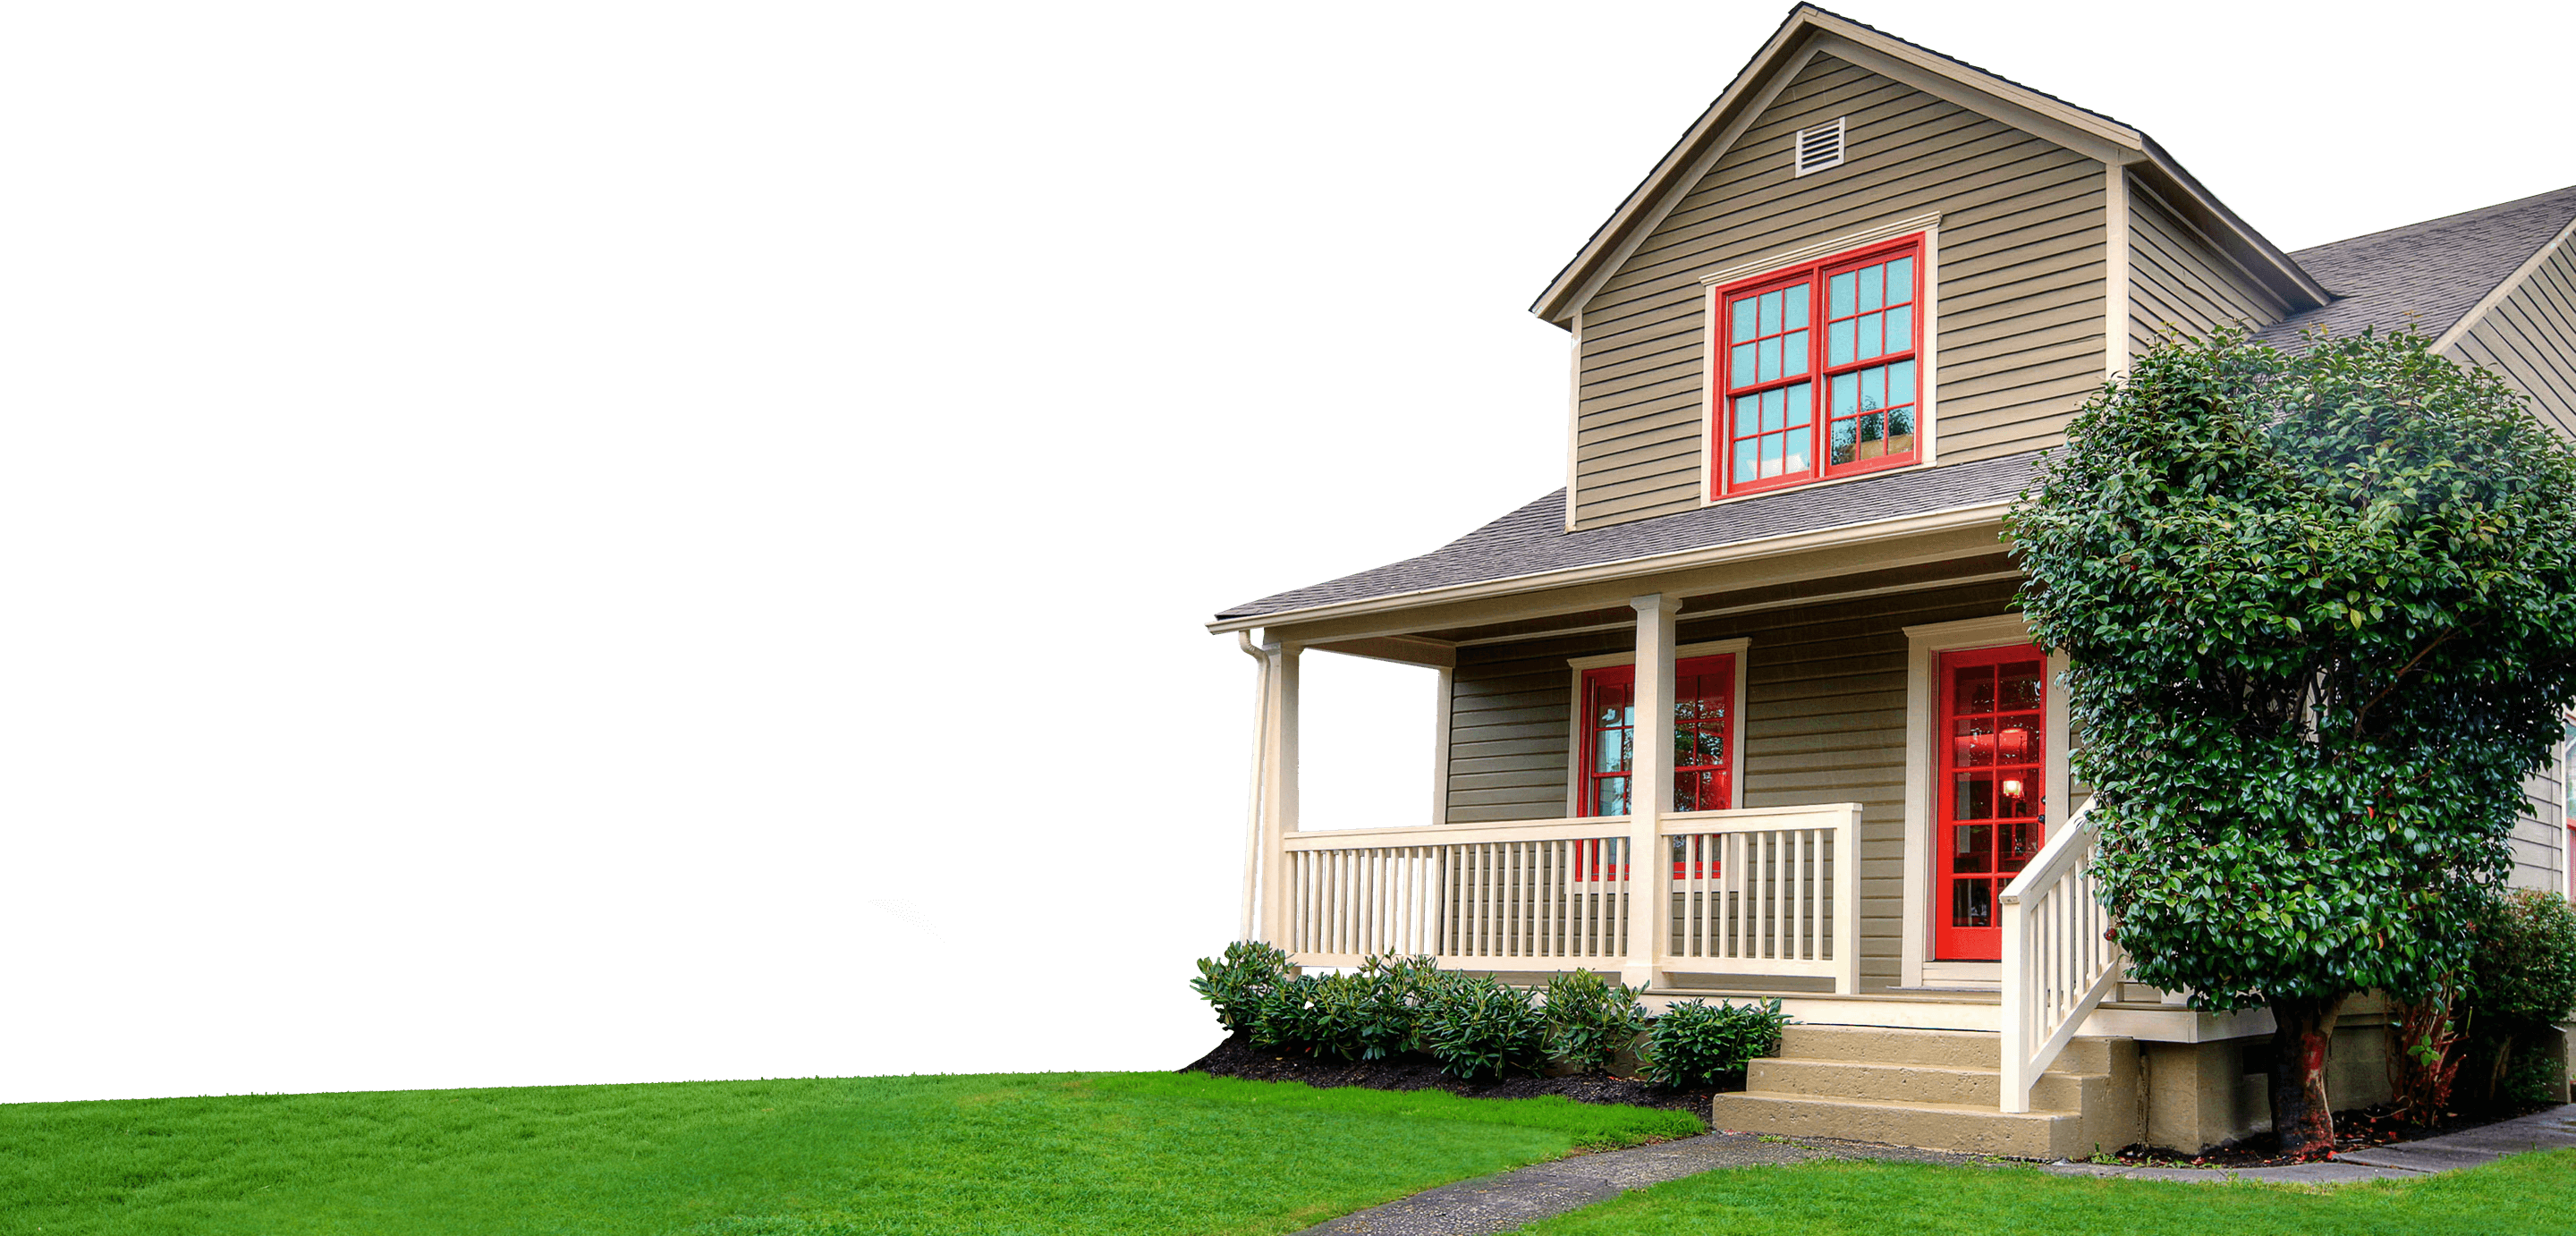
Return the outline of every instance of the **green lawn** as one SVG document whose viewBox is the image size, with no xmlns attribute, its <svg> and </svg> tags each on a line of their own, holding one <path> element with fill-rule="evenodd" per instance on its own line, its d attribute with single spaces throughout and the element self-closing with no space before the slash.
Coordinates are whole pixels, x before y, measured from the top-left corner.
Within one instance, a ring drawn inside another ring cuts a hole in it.
<svg viewBox="0 0 2576 1236">
<path fill-rule="evenodd" d="M 1394 1093 L 1160 1074 L 1055 1074 L 811 1080 L 232 1097 L 0 1106 L 0 1233 L 226 1236 L 532 1234 L 596 1236 L 907 1236 L 912 1233 L 1280 1233 L 1444 1182 L 1556 1157 L 1578 1145 L 1607 1146 L 1699 1131 L 1680 1113 L 1545 1100 L 1469 1100 L 1439 1092 Z"/>
<path fill-rule="evenodd" d="M 2400 1233 L 2404 1236 L 2555 1236 L 2576 1232 L 2576 1150 L 2514 1157 L 2490 1166 L 2399 1183 L 2318 1188 L 2056 1177 L 2026 1167 L 1970 1168 L 1870 1162 L 1826 1162 L 1715 1171 L 1653 1187 L 1522 1230 L 1546 1236 L 1891 1236 L 2092 1236 L 2357 1236 Z"/>
</svg>

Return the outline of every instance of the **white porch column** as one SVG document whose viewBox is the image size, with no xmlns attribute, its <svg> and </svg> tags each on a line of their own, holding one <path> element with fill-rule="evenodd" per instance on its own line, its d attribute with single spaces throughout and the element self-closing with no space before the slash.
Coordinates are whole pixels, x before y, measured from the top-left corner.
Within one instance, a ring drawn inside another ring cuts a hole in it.
<svg viewBox="0 0 2576 1236">
<path fill-rule="evenodd" d="M 1265 717 L 1263 726 L 1262 789 L 1263 840 L 1260 939 L 1288 950 L 1286 906 L 1288 895 L 1286 836 L 1298 830 L 1298 756 L 1299 644 L 1273 643 L 1262 646 L 1266 659 Z"/>
<path fill-rule="evenodd" d="M 1637 617 L 1633 737 L 1629 802 L 1629 883 L 1628 950 L 1621 977 L 1633 988 L 1650 985 L 1668 926 L 1669 906 L 1665 890 L 1667 860 L 1659 833 L 1660 819 L 1672 797 L 1674 662 L 1678 598 L 1659 593 L 1631 598 Z"/>
</svg>

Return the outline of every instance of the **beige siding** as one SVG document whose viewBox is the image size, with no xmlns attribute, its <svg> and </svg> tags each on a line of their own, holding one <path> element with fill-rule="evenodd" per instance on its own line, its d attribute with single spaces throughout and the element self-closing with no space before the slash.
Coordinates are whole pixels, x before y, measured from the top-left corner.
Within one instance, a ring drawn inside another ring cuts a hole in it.
<svg viewBox="0 0 2576 1236">
<path fill-rule="evenodd" d="M 1991 615 L 2007 610 L 2015 583 L 2001 581 L 1706 620 L 1682 619 L 1679 638 L 1686 643 L 1746 637 L 1746 729 L 1739 800 L 1748 808 L 1851 801 L 1863 803 L 1863 883 L 1864 987 L 1883 988 L 1897 982 L 1901 923 L 1907 626 Z M 1555 818 L 1565 813 L 1574 706 L 1569 658 L 1633 648 L 1633 633 L 1615 630 L 1556 639 L 1463 648 L 1454 681 L 1449 821 Z"/>
<path fill-rule="evenodd" d="M 2562 432 L 2576 436 L 2576 243 L 2564 244 L 2505 299 L 2492 308 L 2450 351 L 2454 357 L 2493 370 L 2531 398 L 2535 413 Z"/>
<path fill-rule="evenodd" d="M 2524 788 L 2530 811 L 2517 825 L 2513 839 L 2515 868 L 2509 880 L 2513 886 L 2566 891 L 2565 805 L 2560 780 L 2564 769 L 2555 765 L 2525 781 Z"/>
<path fill-rule="evenodd" d="M 2282 302 L 2219 252 L 2200 232 L 2180 220 L 2133 179 L 2130 184 L 2131 301 L 2130 344 L 2132 355 L 2145 350 L 2160 332 L 2199 337 L 2220 326 L 2240 323 L 2259 327 L 2281 320 L 2286 309 Z"/>
<path fill-rule="evenodd" d="M 1910 216 L 1939 210 L 1937 431 L 1942 462 L 1960 462 L 2047 445 L 2102 376 L 2105 170 L 2099 162 L 1844 61 L 1820 54 L 1794 78 L 1584 306 L 1576 458 L 1577 521 L 1586 527 L 1694 508 L 1701 493 L 1705 273 Z M 1788 166 L 1793 131 L 1847 116 L 1847 162 L 1801 179 Z"/>
</svg>

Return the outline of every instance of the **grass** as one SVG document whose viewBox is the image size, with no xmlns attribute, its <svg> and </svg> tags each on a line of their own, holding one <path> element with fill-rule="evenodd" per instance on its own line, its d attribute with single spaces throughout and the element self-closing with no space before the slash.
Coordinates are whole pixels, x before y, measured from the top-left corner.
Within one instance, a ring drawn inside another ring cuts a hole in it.
<svg viewBox="0 0 2576 1236">
<path fill-rule="evenodd" d="M 2324 1236 L 2403 1233 L 2407 1236 L 2559 1236 L 2576 1232 L 2576 1150 L 2511 1157 L 2494 1165 L 2410 1181 L 2307 1188 L 2246 1183 L 2227 1184 L 2060 1177 L 2025 1167 L 1971 1168 L 1876 1162 L 1825 1162 L 1716 1171 L 1652 1187 L 1523 1229 L 1544 1236 L 1784 1236 L 1882 1236 L 1900 1229 L 1909 1236 L 2061 1236 L 2071 1233 L 2120 1233 L 2124 1236 Z"/>
<path fill-rule="evenodd" d="M 913 1233 L 1280 1233 L 1449 1181 L 1597 1148 L 1698 1131 L 1682 1113 L 1547 1100 L 1470 1100 L 1438 1091 L 1398 1093 L 1164 1074 L 1044 1074 L 809 1080 L 199 1098 L 0 1106 L 0 1233 L 54 1236 L 356 1236 L 474 1233 L 478 1236 L 908 1236 Z"/>
</svg>

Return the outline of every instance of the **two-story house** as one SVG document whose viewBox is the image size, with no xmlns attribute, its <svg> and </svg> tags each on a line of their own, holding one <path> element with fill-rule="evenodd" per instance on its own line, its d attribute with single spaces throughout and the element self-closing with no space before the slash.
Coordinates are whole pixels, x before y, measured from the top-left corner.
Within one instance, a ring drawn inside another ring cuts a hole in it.
<svg viewBox="0 0 2576 1236">
<path fill-rule="evenodd" d="M 2244 323 L 2284 348 L 2310 328 L 2415 327 L 2449 356 L 2502 373 L 2552 425 L 2576 431 L 2576 187 L 2286 254 L 2138 129 L 1830 13 L 1801 5 L 1547 287 L 1533 310 L 1574 339 L 1564 485 L 1430 553 L 1228 608 L 1210 625 L 1260 658 L 1259 798 L 1246 870 L 1246 926 L 1310 966 L 1347 965 L 1372 952 L 1432 953 L 1446 966 L 1534 978 L 1574 967 L 1616 972 L 1657 997 L 1780 995 L 1797 1021 L 1780 1059 L 1757 1062 L 1745 1093 L 1720 1097 L 1719 1125 L 2032 1155 L 2079 1154 L 2141 1140 L 2192 1148 L 2265 1125 L 2261 1011 L 2213 1016 L 2124 979 L 2086 877 L 2090 841 L 2055 664 L 2025 635 L 1999 521 L 2081 404 L 2159 332 Z M 1297 811 L 1298 669 L 1309 651 L 1437 666 L 1440 685 L 1434 816 L 1417 827 L 1353 831 Z M 2566 887 L 2567 847 L 2556 777 L 2533 783 L 2534 816 L 2516 839 L 2519 883 Z M 2385 1096 L 2376 1006 L 2355 1003 L 2337 1049 L 2338 1103 Z"/>
</svg>

